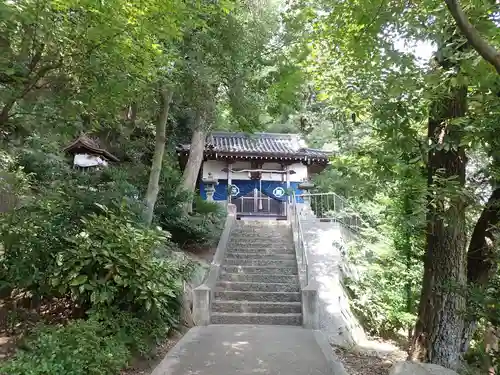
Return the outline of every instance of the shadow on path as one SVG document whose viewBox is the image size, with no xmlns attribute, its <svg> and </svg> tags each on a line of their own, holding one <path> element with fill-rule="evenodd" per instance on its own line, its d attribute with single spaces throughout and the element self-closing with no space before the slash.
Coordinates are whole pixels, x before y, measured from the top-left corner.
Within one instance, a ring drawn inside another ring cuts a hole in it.
<svg viewBox="0 0 500 375">
<path fill-rule="evenodd" d="M 324 351 L 325 347 L 318 338 L 318 332 L 304 329 L 300 327 L 282 326 L 221 325 L 220 325 L 212 325 L 204 327 L 193 327 L 168 354 L 151 375 L 252 375 L 256 374 L 283 375 L 325 375 L 338 374 L 332 370 L 332 358 L 328 358 Z"/>
</svg>

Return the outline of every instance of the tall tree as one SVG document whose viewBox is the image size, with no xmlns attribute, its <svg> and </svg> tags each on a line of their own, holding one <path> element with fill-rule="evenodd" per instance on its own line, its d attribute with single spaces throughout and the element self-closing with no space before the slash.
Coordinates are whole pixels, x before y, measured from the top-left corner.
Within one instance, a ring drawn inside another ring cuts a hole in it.
<svg viewBox="0 0 500 375">
<path fill-rule="evenodd" d="M 180 187 L 192 193 L 195 187 L 202 161 L 206 135 L 214 125 L 218 106 L 228 108 L 228 121 L 234 121 L 240 130 L 251 131 L 259 127 L 259 116 L 264 110 L 258 106 L 259 100 L 253 101 L 260 93 L 264 93 L 266 86 L 261 78 L 261 72 L 268 63 L 265 59 L 266 51 L 279 26 L 279 19 L 274 1 L 248 1 L 235 5 L 231 8 L 212 12 L 205 29 L 194 29 L 185 35 L 183 51 L 185 57 L 182 62 L 184 97 L 189 104 L 191 117 L 191 140 L 189 157 L 183 175 L 183 180 Z"/>
<path fill-rule="evenodd" d="M 467 99 L 473 90 L 467 90 L 466 86 L 490 87 L 490 93 L 485 89 L 473 97 L 474 107 L 486 106 L 491 99 L 491 86 L 484 77 L 492 78 L 483 65 L 465 46 L 466 42 L 449 27 L 449 16 L 444 1 L 431 1 L 416 7 L 403 2 L 315 2 L 303 1 L 300 8 L 294 11 L 310 14 L 315 59 L 313 66 L 322 85 L 322 91 L 332 97 L 336 94 L 345 103 L 344 108 L 356 108 L 358 125 L 369 124 L 376 132 L 367 133 L 369 137 L 379 135 L 381 129 L 387 136 L 379 141 L 390 143 L 391 152 L 400 153 L 394 162 L 398 163 L 408 153 L 399 140 L 408 140 L 411 127 L 402 125 L 406 123 L 423 124 L 424 115 L 428 117 L 426 138 L 422 137 L 419 141 L 428 172 L 427 245 L 424 277 L 415 340 L 415 358 L 451 367 L 456 366 L 461 354 L 461 333 L 465 326 L 466 247 L 467 239 L 466 215 L 472 216 L 468 210 L 469 192 L 465 189 L 467 152 L 480 148 L 498 136 L 480 130 L 480 116 L 467 116 Z M 439 47 L 439 65 L 431 70 L 411 64 L 406 53 L 393 47 L 402 39 L 406 41 L 434 41 Z M 481 31 L 495 41 L 499 33 L 491 24 L 491 17 L 484 11 Z M 416 85 L 408 78 L 419 73 L 424 78 L 425 86 Z M 365 154 L 379 162 L 388 156 L 377 155 L 375 149 Z M 488 260 L 484 259 L 479 262 L 486 272 L 491 271 Z M 413 110 L 408 102 L 413 97 L 417 99 L 411 104 L 421 109 Z M 373 178 L 385 178 L 384 174 L 372 174 Z M 332 67 L 332 59 L 341 69 Z M 444 30 L 449 35 L 441 41 Z M 390 76 L 397 76 L 397 80 L 390 82 Z M 380 106 L 382 99 L 388 105 Z M 399 121 L 390 120 L 399 115 Z M 366 161 L 360 158 L 359 164 Z"/>
<path fill-rule="evenodd" d="M 464 322 L 460 312 L 465 310 L 465 296 L 459 292 L 464 289 L 466 278 L 466 260 L 465 256 L 466 236 L 466 199 L 464 194 L 466 158 L 456 120 L 465 117 L 466 107 L 467 87 L 462 85 L 455 86 L 450 85 L 447 92 L 439 94 L 432 106 L 428 126 L 428 137 L 430 144 L 427 167 L 428 171 L 428 187 L 427 242 L 422 291 L 418 319 L 415 330 L 412 356 L 417 359 L 442 365 L 453 369 L 459 365 L 460 355 L 460 345 Z M 446 64 L 442 60 L 441 67 Z"/>
<path fill-rule="evenodd" d="M 151 168 L 147 190 L 145 198 L 146 206 L 144 214 L 144 219 L 147 225 L 151 224 L 153 218 L 154 208 L 157 198 L 159 190 L 159 181 L 162 167 L 166 138 L 166 128 L 171 100 L 173 95 L 173 90 L 165 83 L 160 84 L 159 93 L 160 101 L 161 105 L 156 127 L 155 142 L 155 147 L 152 161 Z"/>
</svg>

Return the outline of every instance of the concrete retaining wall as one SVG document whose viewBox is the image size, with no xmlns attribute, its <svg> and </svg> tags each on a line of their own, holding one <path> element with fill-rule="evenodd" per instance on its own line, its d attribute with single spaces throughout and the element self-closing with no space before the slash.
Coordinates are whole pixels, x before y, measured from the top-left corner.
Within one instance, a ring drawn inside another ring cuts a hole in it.
<svg viewBox="0 0 500 375">
<path fill-rule="evenodd" d="M 350 309 L 348 297 L 342 285 L 343 271 L 350 269 L 344 260 L 343 253 L 348 243 L 356 238 L 352 232 L 337 222 L 322 222 L 316 218 L 307 210 L 303 210 L 300 217 L 309 266 L 309 283 L 314 283 L 318 289 L 319 305 L 319 328 L 327 336 L 330 343 L 346 347 L 354 345 L 359 345 L 367 340 L 365 332 Z M 301 280 L 305 285 L 304 267 L 300 267 L 302 271 Z M 300 264 L 300 254 L 298 254 L 299 264 Z"/>
<path fill-rule="evenodd" d="M 231 233 L 236 221 L 236 207 L 232 204 L 228 204 L 227 207 L 228 214 L 226 219 L 224 228 L 219 241 L 213 260 L 203 283 L 193 290 L 193 318 L 194 324 L 202 326 L 210 324 L 210 318 L 211 306 L 213 299 L 213 295 L 215 287 L 219 274 L 221 265 L 224 259 Z"/>
</svg>

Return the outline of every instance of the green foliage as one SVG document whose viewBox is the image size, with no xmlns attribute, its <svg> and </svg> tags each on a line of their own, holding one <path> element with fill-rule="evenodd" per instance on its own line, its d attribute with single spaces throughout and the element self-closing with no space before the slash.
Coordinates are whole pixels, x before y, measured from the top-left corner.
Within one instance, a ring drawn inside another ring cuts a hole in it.
<svg viewBox="0 0 500 375">
<path fill-rule="evenodd" d="M 403 273 L 406 267 L 403 259 L 392 249 L 388 252 L 386 243 L 378 244 L 378 247 L 362 242 L 355 249 L 351 249 L 351 258 L 358 271 L 356 277 L 347 278 L 345 282 L 351 298 L 351 305 L 353 310 L 367 330 L 373 334 L 385 336 L 407 330 L 413 325 L 416 317 L 411 311 L 415 311 L 416 303 L 420 289 L 419 284 L 421 280 L 422 268 L 417 261 L 408 273 Z M 410 302 L 408 301 L 407 288 L 409 284 L 411 288 Z M 369 252 L 359 250 L 367 247 L 373 249 Z M 408 303 L 412 304 L 408 309 Z"/>
<path fill-rule="evenodd" d="M 115 335 L 119 341 L 123 343 L 128 347 L 132 354 L 147 358 L 154 352 L 155 345 L 165 338 L 171 327 L 167 322 L 161 319 L 153 319 L 150 314 L 122 311 L 115 307 L 108 307 L 104 308 L 95 308 L 91 310 L 90 315 L 91 320 L 98 321 L 104 328 L 108 335 Z"/>
<path fill-rule="evenodd" d="M 114 211 L 104 206 L 96 207 L 101 213 L 88 213 L 80 219 L 80 225 L 76 222 L 68 222 L 68 213 L 72 215 L 73 207 L 66 206 L 60 199 L 55 202 L 44 202 L 34 210 L 26 210 L 22 216 L 18 210 L 15 214 L 16 222 L 4 221 L 5 251 L 3 263 L 5 277 L 11 285 L 36 291 L 44 295 L 71 295 L 74 300 L 83 306 L 116 305 L 125 310 L 138 311 L 147 311 L 173 325 L 178 309 L 178 297 L 182 289 L 182 280 L 189 275 L 189 265 L 177 264 L 167 257 L 159 259 L 157 248 L 166 251 L 165 246 L 173 247 L 168 244 L 166 233 L 153 229 L 142 228 L 133 221 L 133 217 L 124 209 Z"/>
<path fill-rule="evenodd" d="M 32 184 L 32 176 L 26 173 L 22 168 L 18 166 L 15 158 L 7 152 L 0 150 L 0 213 L 12 210 L 29 192 Z"/>
<path fill-rule="evenodd" d="M 73 321 L 62 327 L 52 326 L 42 327 L 37 330 L 33 337 L 27 340 L 23 348 L 17 352 L 14 358 L 0 365 L 0 373 L 8 375 L 65 375 L 69 374 L 78 375 L 116 375 L 128 362 L 130 358 L 130 353 L 125 343 L 115 335 L 109 335 L 104 325 L 93 319 L 85 321 L 81 320 Z"/>
<path fill-rule="evenodd" d="M 53 181 L 48 187 L 39 187 L 38 195 L 25 200 L 22 206 L 15 210 L 0 217 L 0 225 L 2 229 L 0 236 L 5 249 L 2 260 L 7 280 L 15 287 L 25 288 L 46 295 L 52 288 L 47 277 L 47 270 L 56 268 L 55 261 L 55 255 L 68 249 L 68 239 L 81 231 L 81 219 L 91 214 L 101 212 L 98 204 L 122 211 L 128 217 L 138 217 L 138 206 L 123 202 L 124 192 L 114 189 L 114 184 L 100 183 L 91 184 L 87 175 L 77 175 L 65 181 Z"/>
<path fill-rule="evenodd" d="M 66 238 L 66 249 L 57 253 L 55 265 L 49 283 L 62 294 L 70 293 L 74 300 L 85 306 L 117 306 L 123 310 L 139 312 L 146 312 L 173 325 L 179 310 L 179 297 L 182 292 L 182 282 L 189 274 L 189 264 L 178 264 L 168 257 L 159 258 L 155 249 L 161 248 L 167 240 L 164 234 L 155 229 L 146 229 L 138 227 L 121 213 L 114 213 L 103 207 L 105 212 L 101 215 L 93 214 L 82 220 L 81 232 Z"/>
<path fill-rule="evenodd" d="M 72 201 L 62 194 L 56 196 L 51 196 L 44 199 L 34 199 L 19 209 L 0 217 L 1 239 L 4 246 L 4 254 L 2 254 L 2 264 L 6 280 L 13 287 L 17 287 L 34 291 L 44 295 L 52 288 L 48 285 L 47 273 L 47 267 L 54 263 L 54 254 L 65 248 L 65 241 L 61 233 L 70 234 L 77 229 L 72 217 Z"/>
<path fill-rule="evenodd" d="M 208 202 L 203 200 L 197 195 L 194 196 L 183 191 L 177 189 L 181 177 L 178 170 L 173 168 L 164 167 L 160 182 L 162 188 L 158 196 L 155 211 L 155 222 L 171 234 L 171 240 L 175 243 L 181 246 L 186 245 L 198 244 L 202 245 L 207 244 L 211 245 L 215 240 L 219 238 L 224 222 L 225 216 L 225 211 L 222 206 L 214 202 Z M 184 212 L 183 205 L 188 199 L 193 199 L 193 213 L 188 215 Z"/>
<path fill-rule="evenodd" d="M 65 327 L 47 327 L 35 330 L 34 337 L 27 341 L 27 346 L 1 369 L 8 374 L 115 374 L 126 365 L 133 354 L 147 356 L 155 345 L 178 320 L 184 280 L 190 276 L 191 264 L 171 255 L 173 250 L 178 250 L 169 238 L 169 233 L 157 228 L 144 228 L 141 219 L 142 204 L 137 198 L 139 191 L 125 169 L 118 168 L 86 173 L 72 171 L 66 181 L 45 181 L 41 178 L 37 183 L 37 196 L 27 200 L 16 210 L 0 216 L 1 238 L 4 248 L 2 253 L 0 277 L 4 286 L 27 290 L 38 296 L 70 296 L 76 305 L 91 312 L 90 320 L 72 322 Z"/>
<path fill-rule="evenodd" d="M 172 235 L 172 240 L 177 243 L 182 245 L 191 244 L 207 244 L 212 245 L 218 239 L 223 228 L 225 217 L 225 212 L 222 206 L 214 202 L 207 202 L 198 197 L 194 197 L 194 210 L 191 215 L 187 215 L 180 210 L 175 216 L 168 210 L 168 206 L 162 205 L 158 206 L 156 210 L 159 222 L 164 229 L 169 231 Z"/>
<path fill-rule="evenodd" d="M 20 167 L 27 173 L 32 175 L 37 184 L 49 184 L 58 180 L 62 180 L 71 176 L 70 164 L 68 162 L 68 158 L 63 155 L 61 149 L 61 145 L 54 141 L 43 139 L 35 135 L 28 138 L 23 147 L 19 149 L 17 153 L 16 164 Z"/>
</svg>

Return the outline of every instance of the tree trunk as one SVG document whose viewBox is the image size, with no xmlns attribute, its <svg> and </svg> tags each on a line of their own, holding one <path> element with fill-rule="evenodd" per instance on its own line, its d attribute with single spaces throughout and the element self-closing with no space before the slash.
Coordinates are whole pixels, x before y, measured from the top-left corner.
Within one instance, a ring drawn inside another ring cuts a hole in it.
<svg viewBox="0 0 500 375">
<path fill-rule="evenodd" d="M 450 95 L 435 102 L 431 111 L 428 126 L 428 136 L 432 143 L 429 153 L 428 172 L 429 203 L 428 210 L 427 249 L 424 264 L 424 274 L 418 319 L 416 324 L 411 353 L 413 359 L 432 363 L 455 369 L 459 364 L 462 332 L 464 327 L 464 318 L 462 314 L 465 309 L 465 297 L 462 292 L 466 284 L 466 262 L 465 249 L 466 243 L 465 200 L 461 191 L 465 184 L 465 172 L 466 160 L 464 148 L 460 147 L 460 132 L 450 123 L 450 119 L 465 116 L 467 87 L 452 87 Z"/>
<path fill-rule="evenodd" d="M 10 112 L 15 104 L 16 102 L 16 100 L 12 99 L 6 103 L 0 112 L 0 126 L 3 127 L 8 121 L 10 116 Z"/>
<path fill-rule="evenodd" d="M 153 216 L 154 208 L 157 198 L 159 190 L 159 184 L 166 139 L 166 127 L 170 104 L 172 99 L 173 91 L 163 84 L 160 90 L 161 109 L 156 128 L 155 147 L 145 200 L 146 207 L 144 213 L 144 220 L 147 225 L 151 224 Z"/>
<path fill-rule="evenodd" d="M 471 239 L 467 255 L 468 262 L 467 267 L 467 278 L 469 283 L 478 284 L 483 286 L 487 284 L 491 276 L 496 271 L 496 262 L 494 257 L 495 253 L 495 235 L 498 231 L 497 225 L 500 221 L 500 187 L 497 187 L 492 193 L 479 218 L 475 226 Z"/>
<path fill-rule="evenodd" d="M 203 123 L 202 125 L 203 118 L 197 113 L 195 120 L 195 129 L 194 129 L 190 145 L 190 151 L 188 160 L 183 174 L 183 178 L 181 188 L 190 193 L 194 193 L 198 176 L 203 159 L 205 144 L 206 131 L 203 128 Z M 191 200 L 186 205 L 185 210 L 187 213 L 191 212 L 192 207 Z"/>
<path fill-rule="evenodd" d="M 495 258 L 496 238 L 498 234 L 498 225 L 500 222 L 500 187 L 496 187 L 492 193 L 479 218 L 475 226 L 470 242 L 467 254 L 467 279 L 469 286 L 484 289 L 487 285 L 490 279 L 495 273 L 497 269 L 497 262 Z M 463 354 L 468 350 L 470 341 L 474 333 L 477 326 L 477 320 L 472 315 L 466 322 L 462 337 L 462 346 L 461 350 Z"/>
</svg>

